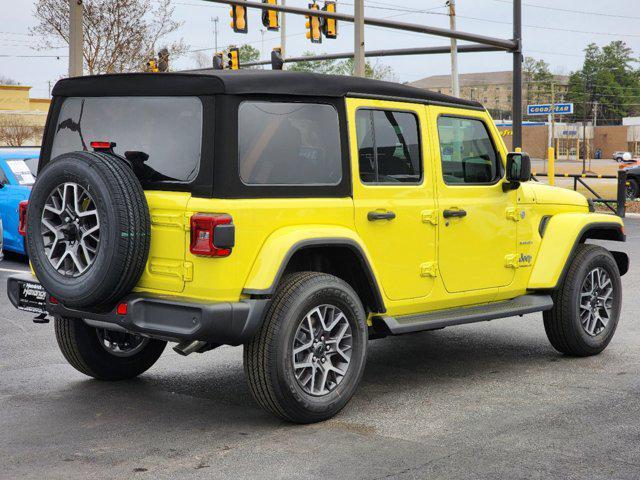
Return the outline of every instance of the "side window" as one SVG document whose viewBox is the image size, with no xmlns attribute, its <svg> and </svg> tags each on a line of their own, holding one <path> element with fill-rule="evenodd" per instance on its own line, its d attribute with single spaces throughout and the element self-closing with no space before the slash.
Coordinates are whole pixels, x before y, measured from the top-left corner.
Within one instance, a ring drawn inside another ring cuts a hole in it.
<svg viewBox="0 0 640 480">
<path fill-rule="evenodd" d="M 8 179 L 2 168 L 0 168 L 0 184 L 5 185 L 9 183 Z"/>
<path fill-rule="evenodd" d="M 422 177 L 420 146 L 417 117 L 413 113 L 394 111 L 361 109 L 356 112 L 356 128 L 358 145 L 360 178 L 363 183 L 419 183 Z"/>
<path fill-rule="evenodd" d="M 484 123 L 476 119 L 441 116 L 438 120 L 438 130 L 441 154 L 443 179 L 449 185 L 461 184 L 491 184 L 498 180 L 502 174 L 497 155 L 489 133 Z"/>
<path fill-rule="evenodd" d="M 338 185 L 342 178 L 342 161 L 338 114 L 333 106 L 325 104 L 246 101 L 240 105 L 238 115 L 238 139 L 239 169 L 242 182 L 248 185 Z"/>
</svg>

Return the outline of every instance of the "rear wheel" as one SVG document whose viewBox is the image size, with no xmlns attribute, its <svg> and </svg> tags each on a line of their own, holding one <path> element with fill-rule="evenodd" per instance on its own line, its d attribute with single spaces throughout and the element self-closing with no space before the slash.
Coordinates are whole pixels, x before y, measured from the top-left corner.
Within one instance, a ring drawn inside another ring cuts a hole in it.
<svg viewBox="0 0 640 480">
<path fill-rule="evenodd" d="M 57 341 L 60 349 L 67 361 L 76 369 L 86 375 L 102 380 L 122 380 L 136 377 L 150 368 L 158 359 L 166 346 L 166 342 L 144 337 L 138 335 L 95 328 L 88 325 L 80 319 L 61 318 L 57 317 L 55 321 L 55 329 Z"/>
<path fill-rule="evenodd" d="M 244 354 L 245 373 L 253 396 L 264 409 L 286 420 L 298 423 L 311 423 L 328 419 L 342 409 L 353 395 L 362 376 L 366 360 L 367 340 L 366 315 L 358 296 L 347 283 L 334 276 L 312 272 L 303 272 L 293 274 L 285 278 L 274 297 L 264 322 L 252 341 L 245 345 Z"/>
<path fill-rule="evenodd" d="M 543 314 L 545 331 L 553 347 L 561 353 L 578 356 L 588 356 L 597 354 L 604 350 L 610 342 L 615 332 L 620 314 L 622 289 L 619 271 L 616 263 L 610 252 L 599 246 L 588 244 L 580 244 L 565 276 L 553 294 L 554 307 Z"/>
</svg>

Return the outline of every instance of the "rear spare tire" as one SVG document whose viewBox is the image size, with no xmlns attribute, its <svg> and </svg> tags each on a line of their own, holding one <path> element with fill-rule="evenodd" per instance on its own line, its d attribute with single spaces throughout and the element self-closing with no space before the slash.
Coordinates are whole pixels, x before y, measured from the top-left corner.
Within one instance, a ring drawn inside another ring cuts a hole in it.
<svg viewBox="0 0 640 480">
<path fill-rule="evenodd" d="M 143 189 L 133 172 L 123 159 L 105 153 L 76 152 L 61 155 L 50 162 L 39 175 L 30 197 L 27 214 L 27 245 L 31 263 L 38 280 L 50 294 L 69 307 L 103 307 L 112 305 L 135 286 L 144 270 L 150 246 L 150 216 Z"/>
</svg>

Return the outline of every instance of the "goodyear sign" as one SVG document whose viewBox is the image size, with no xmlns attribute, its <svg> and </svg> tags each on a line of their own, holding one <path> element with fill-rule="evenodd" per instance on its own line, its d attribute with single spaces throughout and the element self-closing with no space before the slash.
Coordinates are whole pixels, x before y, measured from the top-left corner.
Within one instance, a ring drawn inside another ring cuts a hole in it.
<svg viewBox="0 0 640 480">
<path fill-rule="evenodd" d="M 536 105 L 527 105 L 527 115 L 547 115 L 552 113 L 552 104 L 540 104 Z M 553 113 L 562 115 L 563 114 L 574 114 L 574 103 L 556 103 Z"/>
</svg>

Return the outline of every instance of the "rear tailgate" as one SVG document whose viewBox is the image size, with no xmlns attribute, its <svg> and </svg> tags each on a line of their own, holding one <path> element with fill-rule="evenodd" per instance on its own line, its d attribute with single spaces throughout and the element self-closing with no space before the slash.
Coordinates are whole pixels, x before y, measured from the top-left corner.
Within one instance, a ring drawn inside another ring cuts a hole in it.
<svg viewBox="0 0 640 480">
<path fill-rule="evenodd" d="M 151 247 L 145 270 L 136 288 L 137 291 L 171 292 L 178 293 L 184 291 L 184 283 L 192 279 L 193 267 L 190 262 L 185 261 L 185 254 L 187 246 L 189 231 L 189 217 L 187 213 L 187 205 L 191 197 L 190 193 L 157 191 L 145 191 L 146 196 L 150 211 L 151 223 Z"/>
</svg>

